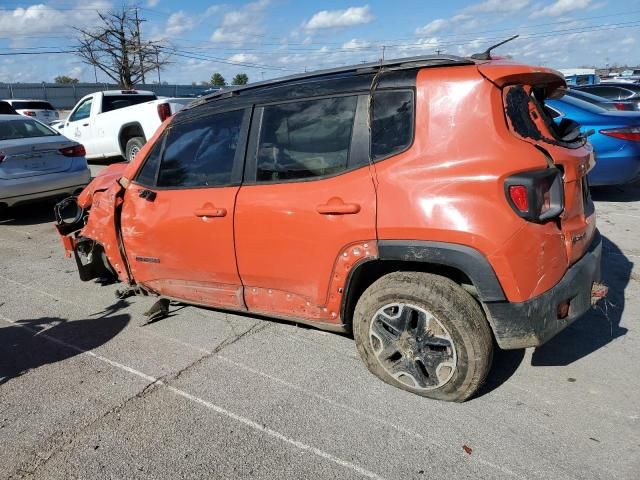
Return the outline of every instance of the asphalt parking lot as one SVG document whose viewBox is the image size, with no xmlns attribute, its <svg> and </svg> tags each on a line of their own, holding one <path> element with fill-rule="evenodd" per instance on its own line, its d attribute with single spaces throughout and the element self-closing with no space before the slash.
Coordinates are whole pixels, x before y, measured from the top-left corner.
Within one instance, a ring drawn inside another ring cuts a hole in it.
<svg viewBox="0 0 640 480">
<path fill-rule="evenodd" d="M 640 186 L 594 191 L 604 243 L 603 277 L 610 288 L 608 301 L 537 350 L 500 352 L 481 395 L 462 405 L 427 400 L 383 384 L 370 374 L 358 358 L 352 338 L 256 317 L 229 314 L 195 307 L 172 306 L 170 317 L 148 324 L 143 314 L 154 301 L 147 298 L 115 299 L 115 286 L 79 281 L 73 261 L 63 256 L 48 204 L 11 209 L 0 221 L 0 478 L 99 479 L 256 478 L 406 478 L 637 479 L 640 471 L 640 278 L 635 266 L 640 258 Z"/>
</svg>

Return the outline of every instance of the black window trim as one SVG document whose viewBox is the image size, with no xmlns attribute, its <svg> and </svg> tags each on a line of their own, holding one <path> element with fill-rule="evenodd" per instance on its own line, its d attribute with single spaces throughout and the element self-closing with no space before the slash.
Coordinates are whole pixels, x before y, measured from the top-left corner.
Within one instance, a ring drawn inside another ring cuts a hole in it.
<svg viewBox="0 0 640 480">
<path fill-rule="evenodd" d="M 323 180 L 345 174 L 361 168 L 369 164 L 368 161 L 352 163 L 352 159 L 364 154 L 367 160 L 368 149 L 363 153 L 361 141 L 354 142 L 354 138 L 369 134 L 366 128 L 366 118 L 361 117 L 366 114 L 366 105 L 368 98 L 368 93 L 361 92 L 348 92 L 318 96 L 298 98 L 284 101 L 279 101 L 255 104 L 255 119 L 252 125 L 246 155 L 244 176 L 242 186 L 275 185 L 289 183 L 299 183 Z M 301 102 L 351 96 L 356 96 L 356 108 L 348 150 L 347 168 L 335 173 L 319 176 L 268 181 L 257 181 L 257 155 L 259 139 L 262 126 L 264 107 Z M 362 124 L 364 119 L 365 133 L 357 127 Z"/>
<path fill-rule="evenodd" d="M 159 169 L 162 164 L 168 134 L 174 126 L 173 123 L 168 126 L 157 141 L 162 141 L 162 145 L 160 151 L 160 160 L 155 170 L 154 181 L 154 185 L 149 185 L 139 182 L 138 178 L 152 150 L 151 148 L 138 168 L 132 181 L 135 185 L 144 187 L 155 191 L 188 190 L 200 189 L 223 188 L 239 186 L 242 184 L 242 179 L 246 146 L 252 112 L 251 107 L 244 107 L 242 108 L 233 108 L 225 111 L 207 112 L 207 114 L 188 118 L 178 124 L 189 122 L 221 114 L 238 111 L 242 111 L 243 114 L 238 142 L 238 146 L 235 152 L 231 177 L 231 182 L 221 185 L 178 186 L 158 186 Z"/>
</svg>

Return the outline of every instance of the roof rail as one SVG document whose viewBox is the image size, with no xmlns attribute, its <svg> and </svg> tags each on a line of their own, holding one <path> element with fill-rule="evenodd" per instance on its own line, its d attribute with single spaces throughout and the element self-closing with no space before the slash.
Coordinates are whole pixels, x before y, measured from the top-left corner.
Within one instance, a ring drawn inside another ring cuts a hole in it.
<svg viewBox="0 0 640 480">
<path fill-rule="evenodd" d="M 226 88 L 202 97 L 192 103 L 190 107 L 196 106 L 212 99 L 230 97 L 239 94 L 244 91 L 266 86 L 276 85 L 290 82 L 344 73 L 352 73 L 356 74 L 374 72 L 382 68 L 390 70 L 398 70 L 427 67 L 431 67 L 451 65 L 471 65 L 475 63 L 472 59 L 451 55 L 424 55 L 351 65 L 296 74 L 234 87 Z"/>
</svg>

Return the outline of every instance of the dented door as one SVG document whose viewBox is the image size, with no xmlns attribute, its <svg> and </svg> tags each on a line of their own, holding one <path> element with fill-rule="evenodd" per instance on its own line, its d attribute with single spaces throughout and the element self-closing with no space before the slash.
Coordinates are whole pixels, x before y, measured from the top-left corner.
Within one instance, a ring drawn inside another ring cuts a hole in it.
<svg viewBox="0 0 640 480">
<path fill-rule="evenodd" d="M 172 123 L 149 155 L 135 179 L 126 189 L 121 222 L 122 237 L 133 277 L 137 283 L 163 296 L 205 305 L 244 309 L 241 284 L 236 265 L 233 235 L 235 200 L 239 187 L 244 149 L 237 146 L 244 144 L 248 114 L 242 110 L 194 118 L 186 116 Z"/>
</svg>

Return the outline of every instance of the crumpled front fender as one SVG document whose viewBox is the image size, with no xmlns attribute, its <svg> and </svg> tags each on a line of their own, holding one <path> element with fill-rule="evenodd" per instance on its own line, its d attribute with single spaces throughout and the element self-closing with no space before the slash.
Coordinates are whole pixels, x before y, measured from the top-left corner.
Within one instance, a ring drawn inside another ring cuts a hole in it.
<svg viewBox="0 0 640 480">
<path fill-rule="evenodd" d="M 128 164 L 123 162 L 110 165 L 91 181 L 79 195 L 77 201 L 78 205 L 83 208 L 87 209 L 92 206 L 94 195 L 97 192 L 106 190 L 118 180 L 126 169 Z"/>
</svg>

